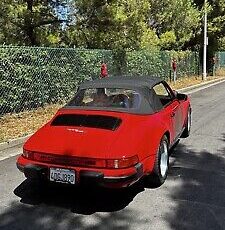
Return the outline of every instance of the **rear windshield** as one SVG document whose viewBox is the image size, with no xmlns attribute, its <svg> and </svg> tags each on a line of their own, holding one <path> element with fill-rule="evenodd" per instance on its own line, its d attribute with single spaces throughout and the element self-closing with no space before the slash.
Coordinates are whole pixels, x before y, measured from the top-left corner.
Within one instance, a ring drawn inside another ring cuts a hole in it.
<svg viewBox="0 0 225 230">
<path fill-rule="evenodd" d="M 115 130 L 119 127 L 121 123 L 121 119 L 115 117 L 99 115 L 89 115 L 71 114 L 60 114 L 62 115 L 58 115 L 52 122 L 51 125 L 54 126 L 69 126 L 84 127 L 97 128 L 110 130 L 114 131 Z"/>
<path fill-rule="evenodd" d="M 140 97 L 139 93 L 133 90 L 129 89 L 105 88 L 86 88 L 88 89 L 83 89 L 79 90 L 77 94 L 75 96 L 67 105 L 68 106 L 77 106 L 92 107 L 96 107 L 127 108 L 138 108 L 140 105 Z"/>
</svg>

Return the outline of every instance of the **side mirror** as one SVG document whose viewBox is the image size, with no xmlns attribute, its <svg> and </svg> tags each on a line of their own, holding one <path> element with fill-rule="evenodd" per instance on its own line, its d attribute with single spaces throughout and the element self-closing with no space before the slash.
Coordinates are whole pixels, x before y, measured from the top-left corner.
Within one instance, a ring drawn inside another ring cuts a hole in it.
<svg viewBox="0 0 225 230">
<path fill-rule="evenodd" d="M 180 93 L 176 92 L 176 98 L 179 100 L 187 100 L 187 95 L 185 94 Z"/>
</svg>

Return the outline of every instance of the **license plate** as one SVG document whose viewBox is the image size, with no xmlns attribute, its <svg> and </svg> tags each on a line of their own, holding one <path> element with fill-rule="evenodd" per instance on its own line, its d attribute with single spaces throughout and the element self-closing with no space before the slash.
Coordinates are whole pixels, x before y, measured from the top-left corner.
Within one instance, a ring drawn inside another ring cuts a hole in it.
<svg viewBox="0 0 225 230">
<path fill-rule="evenodd" d="M 62 183 L 75 184 L 75 171 L 73 170 L 64 169 L 56 168 L 50 168 L 50 177 L 49 175 L 50 181 L 52 181 Z"/>
</svg>

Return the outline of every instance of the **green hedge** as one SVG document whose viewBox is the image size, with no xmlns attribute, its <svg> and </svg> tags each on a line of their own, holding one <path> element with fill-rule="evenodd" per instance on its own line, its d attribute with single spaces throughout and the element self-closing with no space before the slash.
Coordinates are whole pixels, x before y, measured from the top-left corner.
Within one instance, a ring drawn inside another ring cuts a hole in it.
<svg viewBox="0 0 225 230">
<path fill-rule="evenodd" d="M 197 53 L 186 51 L 187 52 L 164 51 L 157 51 L 153 52 L 145 51 L 133 51 L 127 53 L 127 72 L 129 76 L 137 75 L 141 76 L 142 75 L 146 75 L 155 76 L 163 78 L 167 81 L 171 76 L 172 72 L 171 65 L 172 59 L 176 59 L 177 65 L 177 76 L 180 77 L 194 75 L 199 74 L 199 57 Z"/>
<path fill-rule="evenodd" d="M 89 51 L 85 50 L 63 49 L 31 48 L 23 47 L 5 47 L 0 49 L 0 114 L 12 112 L 17 112 L 46 105 L 51 103 L 64 102 L 73 96 L 79 84 L 83 81 L 98 77 L 100 72 L 100 61 L 104 60 L 112 67 L 113 57 L 111 51 Z M 110 66 L 108 71 L 111 71 Z"/>
<path fill-rule="evenodd" d="M 114 75 L 135 76 L 148 75 L 162 77 L 168 80 L 171 70 L 171 58 L 176 58 L 178 62 L 178 76 L 198 73 L 198 55 L 188 52 L 160 52 L 138 51 L 126 52 L 122 50 L 111 51 L 107 50 L 92 50 L 70 49 L 59 49 L 24 47 L 14 47 L 4 46 L 0 48 L 0 115 L 7 113 L 18 112 L 43 106 L 52 103 L 63 103 L 73 96 L 78 86 L 83 81 L 98 78 L 100 71 L 100 64 L 102 60 L 107 64 L 110 77 Z"/>
</svg>

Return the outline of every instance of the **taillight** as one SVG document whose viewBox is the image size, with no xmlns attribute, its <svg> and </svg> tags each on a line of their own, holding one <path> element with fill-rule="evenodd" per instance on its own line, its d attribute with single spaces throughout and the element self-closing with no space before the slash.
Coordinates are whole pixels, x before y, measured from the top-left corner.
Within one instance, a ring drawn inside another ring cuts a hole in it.
<svg viewBox="0 0 225 230">
<path fill-rule="evenodd" d="M 23 153 L 22 156 L 28 159 L 33 159 L 34 155 L 35 154 L 31 151 L 30 151 L 23 149 Z"/>
<path fill-rule="evenodd" d="M 114 159 L 106 160 L 106 168 L 109 168 L 118 169 L 131 167 L 135 165 L 139 162 L 138 156 L 136 155 L 128 158 Z"/>
<path fill-rule="evenodd" d="M 31 160 L 48 163 L 58 164 L 63 165 L 67 165 L 85 167 L 101 168 L 114 169 L 118 169 L 127 168 L 131 167 L 135 165 L 139 162 L 138 156 L 136 155 L 131 157 L 118 159 L 108 159 L 88 158 L 78 157 L 68 156 L 64 156 L 34 152 L 23 149 L 23 157 L 24 157 Z"/>
</svg>

